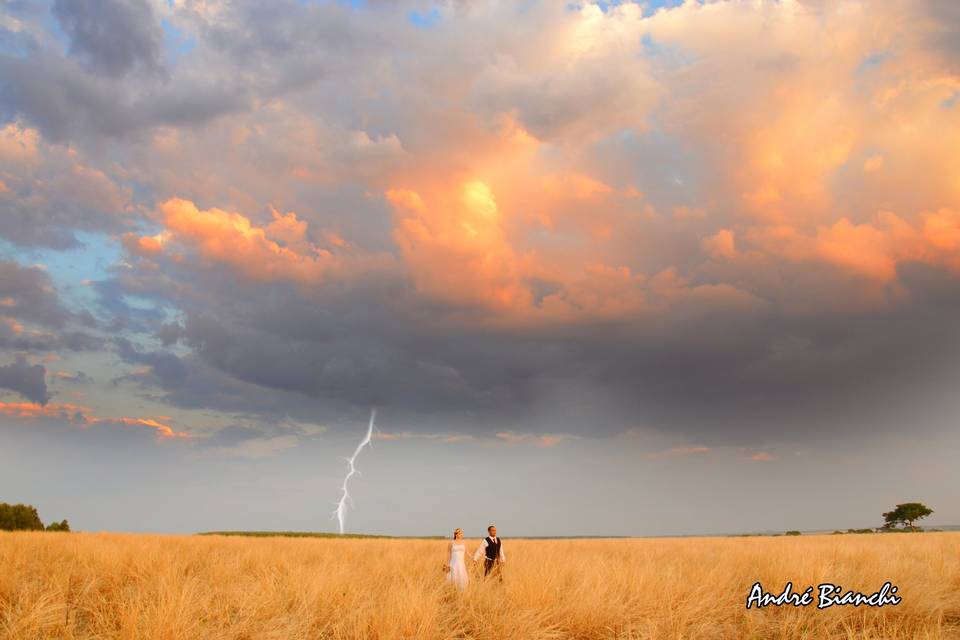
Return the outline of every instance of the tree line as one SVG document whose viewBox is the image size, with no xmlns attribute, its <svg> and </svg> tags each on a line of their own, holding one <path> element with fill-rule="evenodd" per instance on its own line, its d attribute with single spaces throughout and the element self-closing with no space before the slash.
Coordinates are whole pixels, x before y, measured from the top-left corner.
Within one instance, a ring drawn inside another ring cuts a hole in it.
<svg viewBox="0 0 960 640">
<path fill-rule="evenodd" d="M 7 530 L 70 531 L 70 526 L 66 519 L 59 522 L 53 522 L 46 526 L 42 522 L 36 508 L 30 505 L 0 503 L 0 530 Z M 920 502 L 898 504 L 893 510 L 882 514 L 885 521 L 884 525 L 878 529 L 882 531 L 901 530 L 916 531 L 915 522 L 932 514 L 933 510 Z M 849 533 L 872 533 L 873 529 L 849 529 Z M 801 535 L 801 531 L 789 531 L 784 535 Z M 229 535 L 235 532 L 214 532 L 223 535 Z M 259 535 L 254 532 L 247 532 L 246 535 Z M 843 533 L 838 530 L 834 533 Z M 898 525 L 903 528 L 898 530 Z M 269 535 L 278 535 L 274 533 Z"/>
<path fill-rule="evenodd" d="M 44 527 L 36 508 L 31 505 L 0 503 L 0 530 L 12 531 L 17 530 L 52 531 L 61 531 L 70 532 L 69 522 L 65 519 L 59 522 L 55 521 Z"/>
<path fill-rule="evenodd" d="M 846 533 L 863 533 L 908 531 L 915 532 L 918 528 L 915 523 L 920 520 L 929 516 L 935 511 L 921 502 L 899 503 L 891 511 L 883 513 L 884 524 L 878 528 L 848 529 Z M 845 533 L 838 530 L 833 534 L 840 534 Z M 787 532 L 788 536 L 794 532 Z"/>
</svg>

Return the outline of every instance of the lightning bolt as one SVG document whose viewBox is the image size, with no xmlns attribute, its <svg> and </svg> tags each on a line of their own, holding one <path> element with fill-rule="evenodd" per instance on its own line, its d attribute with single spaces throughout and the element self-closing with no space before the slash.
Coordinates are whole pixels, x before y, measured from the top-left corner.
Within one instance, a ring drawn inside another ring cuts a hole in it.
<svg viewBox="0 0 960 640">
<path fill-rule="evenodd" d="M 359 454 L 363 448 L 371 443 L 372 436 L 375 422 L 376 409 L 372 409 L 369 424 L 366 434 L 355 450 L 352 456 L 347 459 L 348 467 L 348 472 L 343 481 L 341 489 L 341 496 L 333 517 L 337 517 L 339 524 L 339 531 L 342 535 L 345 531 L 345 523 L 347 503 L 352 504 L 352 500 L 349 495 L 348 490 L 348 482 L 353 475 L 361 473 L 356 469 L 355 462 Z"/>
</svg>

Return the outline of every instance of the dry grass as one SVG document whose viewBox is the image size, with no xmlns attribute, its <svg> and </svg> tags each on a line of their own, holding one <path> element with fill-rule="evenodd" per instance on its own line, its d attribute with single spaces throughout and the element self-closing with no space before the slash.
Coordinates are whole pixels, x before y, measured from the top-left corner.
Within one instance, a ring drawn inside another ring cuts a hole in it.
<svg viewBox="0 0 960 640">
<path fill-rule="evenodd" d="M 509 562 L 503 585 L 474 579 L 464 596 L 451 591 L 441 578 L 445 541 L 187 537 L 104 534 L 0 533 L 0 638 L 130 638 L 162 640 L 364 638 L 482 638 L 487 639 L 600 638 L 960 638 L 960 534 L 806 536 L 798 538 L 750 538 L 529 541 L 506 539 Z M 898 586 L 904 602 L 880 609 L 846 607 L 823 610 L 788 607 L 746 611 L 743 604 L 754 580 L 777 591 L 789 580 L 802 588 L 825 580 L 870 593 L 888 579 Z"/>
</svg>

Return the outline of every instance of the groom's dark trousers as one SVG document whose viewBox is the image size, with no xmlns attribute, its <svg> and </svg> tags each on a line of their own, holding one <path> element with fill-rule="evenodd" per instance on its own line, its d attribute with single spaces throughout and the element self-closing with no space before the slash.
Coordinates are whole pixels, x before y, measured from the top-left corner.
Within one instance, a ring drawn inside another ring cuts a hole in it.
<svg viewBox="0 0 960 640">
<path fill-rule="evenodd" d="M 488 576 L 492 573 L 497 576 L 501 583 L 503 579 L 500 560 L 496 559 L 484 558 L 484 576 Z"/>
</svg>

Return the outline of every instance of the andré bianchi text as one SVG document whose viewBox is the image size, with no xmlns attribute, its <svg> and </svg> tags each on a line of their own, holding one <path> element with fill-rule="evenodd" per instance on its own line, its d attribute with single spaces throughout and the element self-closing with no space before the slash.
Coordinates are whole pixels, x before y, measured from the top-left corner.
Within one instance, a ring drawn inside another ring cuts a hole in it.
<svg viewBox="0 0 960 640">
<path fill-rule="evenodd" d="M 794 591 L 792 582 L 788 582 L 780 593 L 765 592 L 760 582 L 754 582 L 746 601 L 746 608 L 757 607 L 791 605 L 797 607 L 805 607 L 817 602 L 817 609 L 824 609 L 834 606 L 859 606 L 882 607 L 886 605 L 898 605 L 902 598 L 896 594 L 898 588 L 887 580 L 877 592 L 867 594 L 851 590 L 844 592 L 840 585 L 825 583 L 817 584 L 817 596 L 813 596 L 815 587 L 811 586 L 802 591 Z"/>
</svg>

